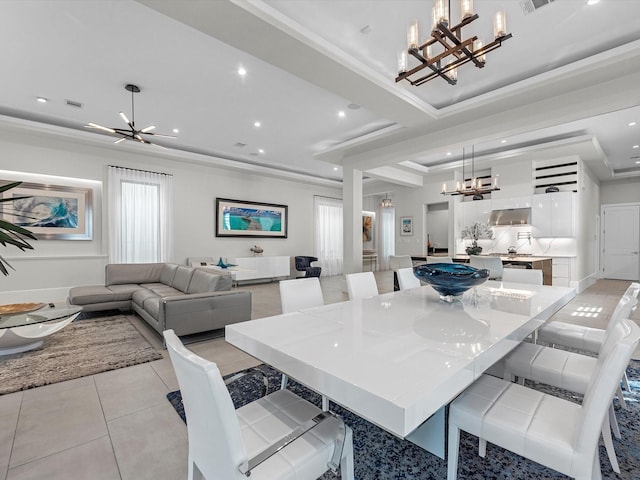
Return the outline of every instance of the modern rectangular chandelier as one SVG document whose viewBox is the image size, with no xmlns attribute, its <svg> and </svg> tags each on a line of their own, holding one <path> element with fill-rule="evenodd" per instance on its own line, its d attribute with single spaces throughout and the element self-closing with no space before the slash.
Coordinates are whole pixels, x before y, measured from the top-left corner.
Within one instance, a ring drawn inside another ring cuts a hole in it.
<svg viewBox="0 0 640 480">
<path fill-rule="evenodd" d="M 473 0 L 461 0 L 461 23 L 449 28 L 450 0 L 435 0 L 432 18 L 433 24 L 429 40 L 420 44 L 417 19 L 409 25 L 407 33 L 408 50 L 400 52 L 398 59 L 398 75 L 394 81 L 408 80 L 414 86 L 421 85 L 439 76 L 453 86 L 457 84 L 457 67 L 472 61 L 477 68 L 484 68 L 486 60 L 486 54 L 500 47 L 504 41 L 512 37 L 506 30 L 506 19 L 504 10 L 497 11 L 494 20 L 494 40 L 486 45 L 475 35 L 463 39 L 462 29 L 480 17 L 473 13 Z M 419 64 L 409 69 L 409 56 L 418 60 Z M 443 48 L 441 52 L 434 52 L 436 46 Z"/>
</svg>

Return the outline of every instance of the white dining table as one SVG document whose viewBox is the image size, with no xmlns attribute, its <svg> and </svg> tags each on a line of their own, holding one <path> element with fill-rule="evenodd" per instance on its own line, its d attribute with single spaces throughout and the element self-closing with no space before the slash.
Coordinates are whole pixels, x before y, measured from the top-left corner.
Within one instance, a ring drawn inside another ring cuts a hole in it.
<svg viewBox="0 0 640 480">
<path fill-rule="evenodd" d="M 226 341 L 372 423 L 401 438 L 406 438 L 444 459 L 445 408 L 454 398 L 540 326 L 575 296 L 575 289 L 489 281 L 466 292 L 460 301 L 449 303 L 442 301 L 430 286 L 384 294 L 369 298 L 347 301 L 226 326 Z"/>
</svg>

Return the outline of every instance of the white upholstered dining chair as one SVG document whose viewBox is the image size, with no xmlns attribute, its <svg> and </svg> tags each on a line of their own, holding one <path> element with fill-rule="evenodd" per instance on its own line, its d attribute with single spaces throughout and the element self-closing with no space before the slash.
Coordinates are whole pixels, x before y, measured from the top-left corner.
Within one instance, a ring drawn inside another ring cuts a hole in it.
<svg viewBox="0 0 640 480">
<path fill-rule="evenodd" d="M 320 283 L 318 277 L 308 277 L 290 280 L 283 280 L 279 282 L 282 313 L 288 313 L 298 311 L 306 308 L 310 308 L 324 305 L 324 299 Z M 281 389 L 285 389 L 288 382 L 288 376 L 283 373 L 281 381 Z M 328 410 L 328 399 L 323 396 L 322 401 L 323 410 Z"/>
<path fill-rule="evenodd" d="M 615 347 L 599 356 L 581 405 L 488 375 L 483 375 L 455 400 L 451 403 L 449 411 L 448 462 L 448 480 L 455 480 L 457 475 L 460 429 L 480 438 L 480 456 L 486 456 L 486 442 L 490 442 L 571 477 L 582 480 L 601 479 L 601 474 L 598 450 L 599 436 L 607 415 L 607 411 L 620 378 L 640 340 L 640 327 L 630 321 L 621 320 L 611 333 L 616 337 Z"/>
<path fill-rule="evenodd" d="M 486 269 L 490 271 L 489 279 L 491 280 L 498 279 L 496 280 L 502 279 L 503 271 L 504 270 L 501 258 L 496 256 L 486 256 L 470 255 L 470 259 L 469 262 L 470 266 L 479 269 Z"/>
<path fill-rule="evenodd" d="M 504 380 L 514 381 L 516 377 L 523 383 L 524 379 L 542 383 L 580 394 L 585 394 L 591 377 L 597 366 L 597 358 L 570 351 L 552 348 L 525 342 L 520 345 L 504 358 Z M 636 304 L 637 299 L 625 295 L 620 300 L 615 310 L 605 336 L 599 355 L 606 355 L 616 344 L 617 339 L 614 334 L 617 324 L 627 318 Z M 609 409 L 609 417 L 605 419 L 602 431 L 603 440 L 613 469 L 616 473 L 620 473 L 611 435 L 612 428 L 616 438 L 620 438 L 620 431 L 618 427 L 612 402 Z M 625 402 L 618 382 L 617 393 L 620 403 Z"/>
<path fill-rule="evenodd" d="M 290 280 L 283 280 L 279 282 L 279 287 L 281 302 L 282 313 L 288 313 L 308 308 L 324 305 L 324 299 L 320 283 L 318 277 L 309 277 Z"/>
<path fill-rule="evenodd" d="M 376 281 L 373 272 L 361 272 L 359 273 L 345 274 L 348 294 L 350 300 L 375 296 L 379 293 Z"/>
<path fill-rule="evenodd" d="M 324 412 L 288 390 L 278 390 L 236 410 L 216 364 L 202 358 L 185 348 L 172 329 L 163 332 L 170 358 L 176 373 L 182 396 L 187 423 L 188 441 L 188 479 L 237 479 L 270 480 L 300 478 L 317 478 L 329 469 L 336 470 L 339 466 L 342 479 L 353 480 L 353 459 L 352 432 L 339 417 L 329 412 Z"/>
<path fill-rule="evenodd" d="M 536 269 L 510 268 L 503 268 L 502 281 L 507 282 L 522 283 L 538 285 L 543 285 L 543 274 L 542 270 Z"/>
<path fill-rule="evenodd" d="M 426 258 L 426 262 L 427 264 L 440 263 L 453 263 L 453 261 L 452 257 L 428 256 Z"/>
<path fill-rule="evenodd" d="M 404 268 L 397 270 L 399 290 L 403 290 L 420 287 L 421 283 L 419 279 L 414 275 L 413 268 Z"/>
</svg>

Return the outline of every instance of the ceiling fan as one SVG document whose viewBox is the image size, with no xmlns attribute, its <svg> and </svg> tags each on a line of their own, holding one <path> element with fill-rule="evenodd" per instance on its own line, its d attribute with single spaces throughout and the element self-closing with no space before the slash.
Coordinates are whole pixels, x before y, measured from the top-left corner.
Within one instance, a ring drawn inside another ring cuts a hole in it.
<svg viewBox="0 0 640 480">
<path fill-rule="evenodd" d="M 125 140 L 130 140 L 152 145 L 162 148 L 166 148 L 161 145 L 155 144 L 143 137 L 143 136 L 153 136 L 173 139 L 177 138 L 175 136 L 156 133 L 152 133 L 151 130 L 156 129 L 155 125 L 151 125 L 139 130 L 135 126 L 134 94 L 140 92 L 140 88 L 133 84 L 126 84 L 125 89 L 131 93 L 131 101 L 132 105 L 131 110 L 131 120 L 121 111 L 120 115 L 129 128 L 111 128 L 102 126 L 95 123 L 88 123 L 87 128 L 94 128 L 122 136 L 113 143 L 119 143 Z"/>
</svg>

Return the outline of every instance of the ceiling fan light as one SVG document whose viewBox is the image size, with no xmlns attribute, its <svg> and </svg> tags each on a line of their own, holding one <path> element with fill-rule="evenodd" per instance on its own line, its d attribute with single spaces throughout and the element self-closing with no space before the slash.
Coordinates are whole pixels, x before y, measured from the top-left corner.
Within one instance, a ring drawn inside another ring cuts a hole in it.
<svg viewBox="0 0 640 480">
<path fill-rule="evenodd" d="M 89 122 L 91 123 L 88 123 L 87 127 L 99 129 L 110 132 L 111 133 L 116 133 L 116 131 L 114 129 L 106 127 L 93 123 Z"/>
<path fill-rule="evenodd" d="M 146 127 L 141 130 L 142 133 L 145 133 L 150 131 L 156 128 L 156 126 L 155 125 L 151 125 L 147 127 Z"/>
</svg>

